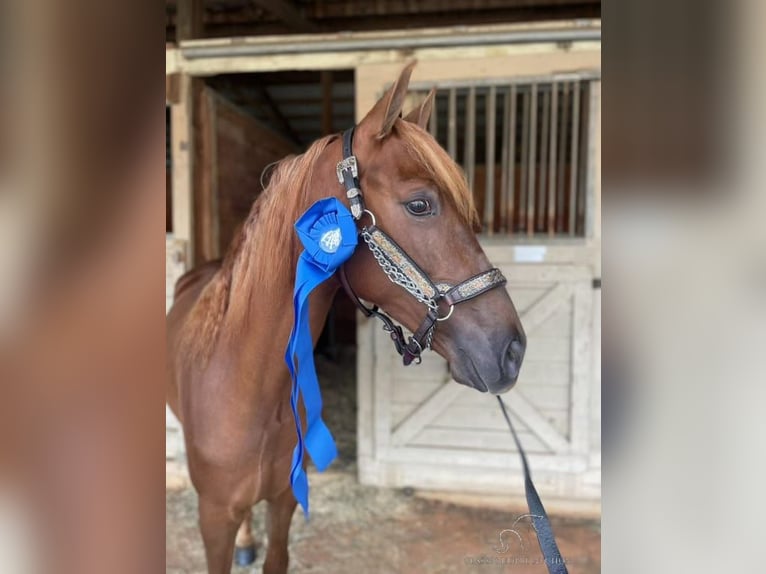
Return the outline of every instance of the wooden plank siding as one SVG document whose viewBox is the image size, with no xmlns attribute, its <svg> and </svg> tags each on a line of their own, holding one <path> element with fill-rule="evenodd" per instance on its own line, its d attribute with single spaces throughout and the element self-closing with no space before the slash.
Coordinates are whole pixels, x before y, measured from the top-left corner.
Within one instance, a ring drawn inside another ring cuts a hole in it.
<svg viewBox="0 0 766 574">
<path fill-rule="evenodd" d="M 270 129 L 211 88 L 206 87 L 200 97 L 199 129 L 195 163 L 197 176 L 195 180 L 196 225 L 195 234 L 195 251 L 198 255 L 195 259 L 196 263 L 220 257 L 230 244 L 238 226 L 244 221 L 261 189 L 261 176 L 264 169 L 270 164 L 288 155 L 299 151 L 293 144 Z"/>
<path fill-rule="evenodd" d="M 509 278 L 508 290 L 517 303 L 529 340 L 527 355 L 518 384 L 506 399 L 523 441 L 535 467 L 570 476 L 569 480 L 578 480 L 571 473 L 586 466 L 591 436 L 587 419 L 589 415 L 591 368 L 590 348 L 579 341 L 590 340 L 593 292 L 591 288 L 592 270 L 585 266 L 518 265 L 495 260 Z M 403 481 L 400 463 L 416 460 L 422 465 L 431 460 L 430 474 L 443 474 L 450 467 L 466 465 L 479 471 L 488 458 L 500 466 L 498 455 L 516 452 L 502 416 L 491 397 L 455 383 L 449 378 L 446 362 L 434 353 L 427 353 L 421 366 L 406 368 L 389 348 L 389 341 L 374 324 L 360 333 L 360 344 L 366 335 L 373 337 L 376 355 L 368 358 L 360 347 L 360 365 L 375 363 L 375 374 L 359 372 L 360 401 L 369 396 L 373 403 L 359 406 L 374 419 L 375 436 L 385 441 L 384 451 L 377 450 L 360 429 L 360 477 L 379 485 L 428 487 L 430 479 L 407 472 Z M 490 491 L 501 491 L 509 486 L 508 475 L 497 474 L 495 482 L 483 486 Z M 557 493 L 578 488 L 558 484 L 567 478 L 562 475 L 548 485 Z M 442 488 L 464 488 L 465 484 L 444 482 Z M 385 422 L 377 420 L 379 411 L 385 412 Z M 375 384 L 372 396 L 363 388 Z M 373 467 L 379 475 L 372 479 Z M 535 285 L 534 276 L 542 280 Z"/>
</svg>

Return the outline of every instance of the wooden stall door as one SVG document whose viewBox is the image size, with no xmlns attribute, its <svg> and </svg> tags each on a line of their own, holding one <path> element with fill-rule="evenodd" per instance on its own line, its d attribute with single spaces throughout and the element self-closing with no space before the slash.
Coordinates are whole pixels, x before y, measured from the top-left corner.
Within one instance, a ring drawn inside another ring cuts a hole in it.
<svg viewBox="0 0 766 574">
<path fill-rule="evenodd" d="M 519 458 L 494 398 L 455 383 L 449 375 L 446 362 L 434 353 L 426 353 L 422 365 L 403 368 L 400 357 L 391 350 L 390 341 L 374 322 L 364 320 L 359 323 L 359 453 L 360 481 L 371 484 L 488 492 L 522 492 Z M 514 261 L 514 248 L 493 246 L 486 251 L 509 279 L 508 287 L 530 340 L 518 385 L 505 397 L 538 479 L 540 491 L 564 498 L 597 498 L 597 491 L 588 482 L 592 453 L 593 334 L 594 300 L 592 267 L 581 264 L 519 264 Z"/>
</svg>

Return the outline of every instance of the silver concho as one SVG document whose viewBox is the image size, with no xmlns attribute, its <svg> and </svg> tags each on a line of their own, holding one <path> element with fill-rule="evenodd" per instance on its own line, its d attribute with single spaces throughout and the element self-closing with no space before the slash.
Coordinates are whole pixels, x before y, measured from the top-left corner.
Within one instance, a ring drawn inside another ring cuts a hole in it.
<svg viewBox="0 0 766 574">
<path fill-rule="evenodd" d="M 319 245 L 322 250 L 327 253 L 335 253 L 339 248 L 341 241 L 341 233 L 340 228 L 334 228 L 323 233 L 319 241 Z"/>
</svg>

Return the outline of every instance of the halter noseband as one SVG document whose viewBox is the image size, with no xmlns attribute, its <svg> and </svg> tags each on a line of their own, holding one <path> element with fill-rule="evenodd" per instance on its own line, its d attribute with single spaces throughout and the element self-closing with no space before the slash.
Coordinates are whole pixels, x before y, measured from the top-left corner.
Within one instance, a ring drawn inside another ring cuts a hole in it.
<svg viewBox="0 0 766 574">
<path fill-rule="evenodd" d="M 354 126 L 343 133 L 343 159 L 335 166 L 339 182 L 344 186 L 353 218 L 358 221 L 366 214 L 371 218 L 371 226 L 363 226 L 359 234 L 390 281 L 403 288 L 427 308 L 426 316 L 411 337 L 406 340 L 401 326 L 396 325 L 393 320 L 376 306 L 368 307 L 360 300 L 349 283 L 344 266 L 338 269 L 341 283 L 348 294 L 367 317 L 375 316 L 382 320 L 384 330 L 389 333 L 397 351 L 402 356 L 405 367 L 413 362 L 420 363 L 422 351 L 430 348 L 437 322 L 448 320 L 452 316 L 455 305 L 470 300 L 506 283 L 506 279 L 498 268 L 493 268 L 478 274 L 454 286 L 444 283 L 434 283 L 430 278 L 393 239 L 377 226 L 375 216 L 365 208 L 358 178 L 359 174 L 357 160 L 352 151 Z M 450 307 L 445 316 L 439 316 L 439 306 L 442 301 Z"/>
</svg>

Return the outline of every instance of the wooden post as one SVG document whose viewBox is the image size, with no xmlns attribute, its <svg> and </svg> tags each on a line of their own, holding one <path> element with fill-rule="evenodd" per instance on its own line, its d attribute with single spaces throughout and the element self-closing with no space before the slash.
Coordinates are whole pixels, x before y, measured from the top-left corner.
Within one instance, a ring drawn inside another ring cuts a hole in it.
<svg viewBox="0 0 766 574">
<path fill-rule="evenodd" d="M 192 87 L 192 95 L 195 104 L 192 123 L 194 131 L 193 169 L 194 211 L 195 215 L 194 234 L 195 265 L 220 257 L 217 171 L 217 153 L 216 100 L 214 91 L 200 83 Z"/>
<path fill-rule="evenodd" d="M 174 237 L 185 242 L 186 248 L 185 257 L 188 264 L 194 260 L 193 240 L 193 228 L 194 220 L 192 184 L 193 178 L 192 147 L 193 133 L 191 123 L 192 112 L 191 79 L 188 75 L 183 74 L 178 77 L 178 102 L 171 104 L 171 146 L 172 168 L 172 228 Z"/>
<path fill-rule="evenodd" d="M 177 0 L 176 27 L 176 41 L 188 40 L 203 37 L 203 30 L 204 0 Z"/>
<path fill-rule="evenodd" d="M 586 199 L 587 203 L 585 229 L 585 236 L 599 240 L 601 236 L 601 81 L 594 81 L 590 86 L 590 104 L 589 147 L 588 178 L 586 186 Z"/>
<path fill-rule="evenodd" d="M 174 95 L 178 103 L 171 104 L 171 120 L 173 187 L 173 233 L 175 238 L 185 241 L 187 262 L 191 266 L 200 260 L 199 250 L 195 248 L 195 164 L 194 160 L 196 140 L 194 127 L 199 95 L 203 85 L 203 80 L 184 74 L 180 74 L 177 83 L 177 89 Z M 178 0 L 176 19 L 176 42 L 203 37 L 204 0 Z"/>
</svg>

